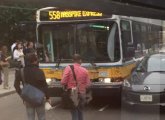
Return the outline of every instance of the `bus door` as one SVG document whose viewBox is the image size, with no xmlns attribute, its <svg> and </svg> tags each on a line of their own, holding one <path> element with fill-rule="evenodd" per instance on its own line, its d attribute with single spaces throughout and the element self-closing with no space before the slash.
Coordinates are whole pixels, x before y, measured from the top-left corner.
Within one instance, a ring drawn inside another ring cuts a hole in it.
<svg viewBox="0 0 165 120">
<path fill-rule="evenodd" d="M 122 48 L 123 46 L 123 61 L 127 61 L 132 60 L 132 59 L 134 56 L 134 50 L 133 43 L 132 34 L 130 21 L 125 20 L 121 20 L 120 24 L 121 30 Z"/>
<path fill-rule="evenodd" d="M 54 60 L 54 54 L 53 41 L 52 32 L 50 31 L 44 31 L 43 34 L 42 39 L 43 37 L 42 41 L 43 40 L 44 49 L 45 61 L 48 62 L 53 62 Z"/>
</svg>

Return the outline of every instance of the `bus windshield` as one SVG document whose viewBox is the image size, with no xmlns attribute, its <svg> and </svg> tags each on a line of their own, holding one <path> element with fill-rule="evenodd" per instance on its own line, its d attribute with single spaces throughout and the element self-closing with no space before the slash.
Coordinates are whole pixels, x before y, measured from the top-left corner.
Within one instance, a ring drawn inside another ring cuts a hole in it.
<svg viewBox="0 0 165 120">
<path fill-rule="evenodd" d="M 40 31 L 42 34 L 40 41 L 43 45 L 49 59 L 49 62 L 54 62 L 58 59 L 59 59 L 63 60 L 60 62 L 67 62 L 65 61 L 71 62 L 72 56 L 75 53 L 79 53 L 82 57 L 84 62 L 101 62 L 99 63 L 106 62 L 116 62 L 120 60 L 120 44 L 119 40 L 117 23 L 108 21 L 102 22 L 104 21 L 101 22 L 79 23 L 65 23 L 46 25 L 41 25 L 40 27 Z"/>
</svg>

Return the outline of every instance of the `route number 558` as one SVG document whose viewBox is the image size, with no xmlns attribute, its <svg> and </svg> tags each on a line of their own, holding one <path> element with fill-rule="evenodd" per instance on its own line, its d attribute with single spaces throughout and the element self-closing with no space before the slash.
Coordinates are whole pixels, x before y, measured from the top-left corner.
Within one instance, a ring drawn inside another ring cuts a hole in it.
<svg viewBox="0 0 165 120">
<path fill-rule="evenodd" d="M 60 12 L 58 11 L 49 11 L 49 19 L 52 20 L 60 19 Z"/>
</svg>

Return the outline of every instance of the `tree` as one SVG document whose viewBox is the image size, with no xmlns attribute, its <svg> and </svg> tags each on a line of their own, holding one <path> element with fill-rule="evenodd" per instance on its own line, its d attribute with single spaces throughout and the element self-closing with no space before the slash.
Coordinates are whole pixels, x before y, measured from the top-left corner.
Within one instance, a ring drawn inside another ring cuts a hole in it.
<svg viewBox="0 0 165 120">
<path fill-rule="evenodd" d="M 19 23 L 25 21 L 35 21 L 35 13 L 37 8 L 36 6 L 21 4 L 16 4 L 9 7 L 10 6 L 0 6 L 0 37 L 0 42 L 7 43 L 8 43 L 8 45 L 12 44 L 16 39 L 20 39 L 21 40 L 25 38 L 22 38 L 24 35 L 21 28 Z M 26 31 L 29 32 L 31 31 Z"/>
</svg>

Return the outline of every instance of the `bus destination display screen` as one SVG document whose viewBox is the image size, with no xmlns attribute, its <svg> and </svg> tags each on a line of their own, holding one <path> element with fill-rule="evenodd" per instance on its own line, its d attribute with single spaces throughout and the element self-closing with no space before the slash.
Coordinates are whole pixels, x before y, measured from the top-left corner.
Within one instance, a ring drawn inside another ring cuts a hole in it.
<svg viewBox="0 0 165 120">
<path fill-rule="evenodd" d="M 85 11 L 67 10 L 63 11 L 57 10 L 50 10 L 48 11 L 42 11 L 40 15 L 40 20 L 43 21 L 59 21 L 72 20 L 76 20 L 91 19 L 96 19 L 104 17 L 103 13 L 99 12 Z"/>
</svg>

